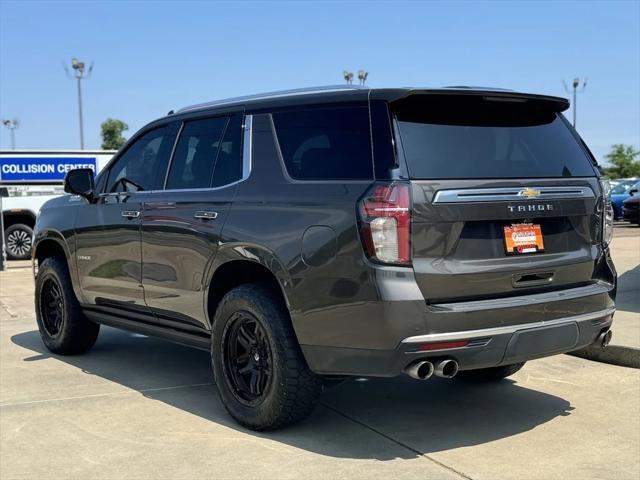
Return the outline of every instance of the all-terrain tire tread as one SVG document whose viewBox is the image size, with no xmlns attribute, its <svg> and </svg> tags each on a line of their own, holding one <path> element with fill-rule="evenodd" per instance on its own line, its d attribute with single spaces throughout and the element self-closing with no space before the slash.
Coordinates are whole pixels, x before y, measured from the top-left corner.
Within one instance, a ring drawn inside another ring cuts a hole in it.
<svg viewBox="0 0 640 480">
<path fill-rule="evenodd" d="M 92 348 L 96 341 L 101 326 L 88 320 L 83 313 L 73 290 L 69 272 L 65 261 L 57 257 L 50 257 L 45 259 L 39 267 L 38 277 L 36 281 L 35 298 L 37 322 L 44 342 L 47 348 L 54 353 L 62 355 L 71 355 L 83 353 Z M 58 338 L 51 338 L 45 330 L 40 319 L 40 287 L 39 280 L 47 274 L 47 270 L 52 270 L 58 278 L 61 285 L 62 294 L 64 299 L 65 316 L 62 329 Z"/>
<path fill-rule="evenodd" d="M 233 417 L 243 425 L 254 430 L 272 430 L 279 429 L 298 422 L 309 415 L 313 410 L 323 386 L 322 379 L 309 370 L 290 322 L 289 314 L 279 297 L 279 292 L 275 292 L 269 284 L 261 283 L 252 283 L 239 286 L 226 294 L 219 304 L 214 322 L 225 320 L 218 317 L 225 311 L 225 305 L 236 300 L 248 302 L 263 313 L 273 334 L 273 338 L 282 354 L 281 394 L 277 408 L 270 412 L 269 417 L 261 418 L 259 423 L 251 422 L 237 416 L 224 401 L 225 407 Z M 225 379 L 216 379 L 216 383 L 220 386 Z"/>
</svg>

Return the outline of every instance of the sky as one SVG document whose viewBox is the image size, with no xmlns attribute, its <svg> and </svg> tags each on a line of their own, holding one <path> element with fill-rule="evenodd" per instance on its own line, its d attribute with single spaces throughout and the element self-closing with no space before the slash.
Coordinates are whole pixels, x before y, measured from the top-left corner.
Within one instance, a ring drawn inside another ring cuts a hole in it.
<svg viewBox="0 0 640 480">
<path fill-rule="evenodd" d="M 100 148 L 100 123 L 109 117 L 121 119 L 130 126 L 127 137 L 150 121 L 180 107 L 209 100 L 284 89 L 343 83 L 342 71 L 369 70 L 367 84 L 373 87 L 470 85 L 498 87 L 567 97 L 562 80 L 570 84 L 574 77 L 589 78 L 585 91 L 578 96 L 578 130 L 600 161 L 615 142 L 640 146 L 640 0 L 564 2 L 560 1 L 516 2 L 505 1 L 417 2 L 285 2 L 129 1 L 121 0 L 85 2 L 0 0 L 0 117 L 20 120 L 15 139 L 18 149 L 79 149 L 79 130 L 75 81 L 68 77 L 63 67 L 74 56 L 94 66 L 91 76 L 83 82 L 85 148 Z M 0 125 L 0 149 L 10 149 L 9 131 Z"/>
</svg>

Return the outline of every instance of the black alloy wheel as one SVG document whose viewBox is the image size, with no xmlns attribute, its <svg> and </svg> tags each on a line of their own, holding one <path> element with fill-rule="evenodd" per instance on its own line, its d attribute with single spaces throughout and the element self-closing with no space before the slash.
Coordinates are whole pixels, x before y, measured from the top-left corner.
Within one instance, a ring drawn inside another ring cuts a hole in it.
<svg viewBox="0 0 640 480">
<path fill-rule="evenodd" d="M 265 330 L 258 320 L 248 311 L 238 311 L 233 314 L 223 335 L 223 351 L 225 379 L 235 397 L 242 403 L 249 406 L 253 406 L 260 403 L 267 394 L 271 386 L 272 374 L 272 356 L 270 344 Z"/>
<path fill-rule="evenodd" d="M 40 311 L 42 316 L 42 322 L 44 327 L 48 334 L 54 337 L 59 334 L 62 327 L 64 316 L 64 305 L 61 287 L 54 278 L 48 278 L 42 286 Z"/>
</svg>

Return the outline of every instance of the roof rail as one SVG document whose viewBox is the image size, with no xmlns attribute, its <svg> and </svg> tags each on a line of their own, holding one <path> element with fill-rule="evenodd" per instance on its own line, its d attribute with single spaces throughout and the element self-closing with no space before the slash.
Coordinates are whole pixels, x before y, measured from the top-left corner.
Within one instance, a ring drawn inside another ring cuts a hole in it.
<svg viewBox="0 0 640 480">
<path fill-rule="evenodd" d="M 244 96 L 235 97 L 208 102 L 188 106 L 178 110 L 176 113 L 182 113 L 190 111 L 220 106 L 233 103 L 283 97 L 299 95 L 303 95 L 326 92 L 339 91 L 366 90 L 370 87 L 359 85 L 333 85 L 329 86 L 310 87 L 270 92 Z"/>
</svg>

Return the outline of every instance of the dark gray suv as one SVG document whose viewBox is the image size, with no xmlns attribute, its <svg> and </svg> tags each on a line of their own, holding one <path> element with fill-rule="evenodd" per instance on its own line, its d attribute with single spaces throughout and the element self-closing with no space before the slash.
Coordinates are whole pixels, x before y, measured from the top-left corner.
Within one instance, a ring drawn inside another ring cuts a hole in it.
<svg viewBox="0 0 640 480">
<path fill-rule="evenodd" d="M 46 203 L 38 219 L 34 237 L 35 302 L 39 329 L 46 347 L 58 354 L 82 353 L 94 345 L 101 324 L 156 336 L 210 351 L 215 379 L 225 407 L 236 420 L 250 429 L 275 429 L 308 416 L 327 381 L 348 376 L 395 376 L 403 372 L 420 381 L 433 376 L 491 381 L 513 374 L 528 360 L 609 342 L 617 277 L 607 247 L 612 234 L 612 213 L 605 183 L 600 180 L 596 163 L 588 148 L 560 113 L 569 107 L 566 99 L 488 89 L 379 89 L 340 87 L 274 93 L 202 104 L 180 110 L 147 125 L 129 141 L 95 180 L 90 170 L 72 170 L 64 182 L 68 195 Z"/>
</svg>

